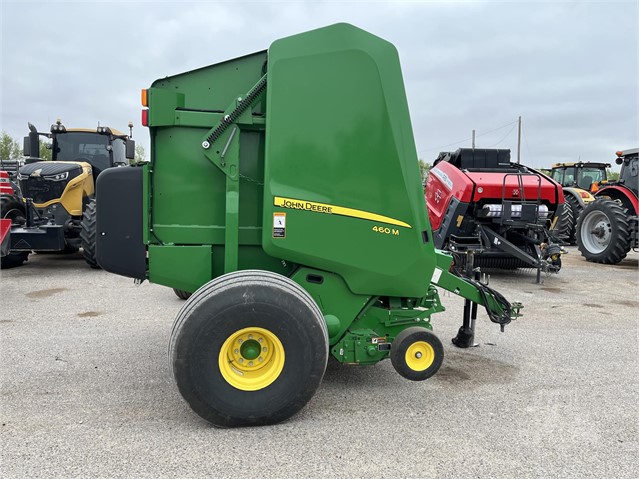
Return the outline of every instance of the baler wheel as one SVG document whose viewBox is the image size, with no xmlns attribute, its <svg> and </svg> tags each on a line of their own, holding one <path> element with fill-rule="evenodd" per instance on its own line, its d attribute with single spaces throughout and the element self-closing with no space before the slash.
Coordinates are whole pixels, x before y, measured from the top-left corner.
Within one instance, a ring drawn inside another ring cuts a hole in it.
<svg viewBox="0 0 639 479">
<path fill-rule="evenodd" d="M 204 419 L 219 427 L 257 426 L 277 423 L 287 419 L 304 407 L 319 387 L 326 368 L 328 353 L 328 332 L 323 315 L 310 295 L 298 285 L 286 277 L 266 271 L 246 270 L 227 274 L 212 280 L 192 295 L 179 312 L 173 327 L 169 348 L 170 365 L 179 391 L 191 408 Z"/>
<path fill-rule="evenodd" d="M 183 300 L 187 300 L 192 294 L 192 293 L 187 291 L 174 288 L 173 289 L 173 290 L 177 297 Z"/>
<path fill-rule="evenodd" d="M 427 379 L 433 376 L 438 370 L 443 363 L 444 351 L 441 341 L 431 332 L 425 328 L 417 327 L 409 327 L 398 334 L 391 346 L 391 361 L 396 371 L 402 376 L 407 379 L 415 381 L 419 381 Z"/>
</svg>

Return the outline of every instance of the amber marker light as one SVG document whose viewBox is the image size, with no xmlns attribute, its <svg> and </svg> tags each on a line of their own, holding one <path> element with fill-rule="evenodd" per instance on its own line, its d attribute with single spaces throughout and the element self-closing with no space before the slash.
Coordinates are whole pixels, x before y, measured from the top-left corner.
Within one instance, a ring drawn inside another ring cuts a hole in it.
<svg viewBox="0 0 639 479">
<path fill-rule="evenodd" d="M 142 106 L 147 107 L 148 107 L 148 90 L 146 89 L 142 89 L 141 92 L 141 100 Z"/>
</svg>

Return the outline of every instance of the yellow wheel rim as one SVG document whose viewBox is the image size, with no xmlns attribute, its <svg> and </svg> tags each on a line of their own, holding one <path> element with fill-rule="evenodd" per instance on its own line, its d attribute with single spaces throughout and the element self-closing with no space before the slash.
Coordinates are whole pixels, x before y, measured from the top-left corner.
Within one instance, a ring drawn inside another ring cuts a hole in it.
<svg viewBox="0 0 639 479">
<path fill-rule="evenodd" d="M 219 355 L 219 368 L 223 377 L 231 386 L 244 391 L 254 391 L 262 389 L 273 383 L 279 376 L 282 371 L 285 360 L 284 348 L 276 335 L 266 329 L 254 327 L 248 327 L 240 330 L 229 336 L 222 346 Z"/>
<path fill-rule="evenodd" d="M 405 358 L 406 363 L 409 368 L 415 371 L 424 371 L 432 365 L 435 359 L 435 351 L 431 344 L 423 341 L 419 341 L 411 344 L 406 351 Z"/>
</svg>

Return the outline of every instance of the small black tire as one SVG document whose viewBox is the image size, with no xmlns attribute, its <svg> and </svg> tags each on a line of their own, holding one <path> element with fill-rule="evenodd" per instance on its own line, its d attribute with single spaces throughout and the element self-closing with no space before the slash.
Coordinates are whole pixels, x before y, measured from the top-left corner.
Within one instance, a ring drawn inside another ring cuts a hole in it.
<svg viewBox="0 0 639 479">
<path fill-rule="evenodd" d="M 580 215 L 577 225 L 577 247 L 587 261 L 606 264 L 616 264 L 626 257 L 631 248 L 631 236 L 627 210 L 614 200 L 599 198 L 587 206 Z"/>
<path fill-rule="evenodd" d="M 443 363 L 444 355 L 444 349 L 440 340 L 430 331 L 421 327 L 409 327 L 399 333 L 392 343 L 390 356 L 392 364 L 395 369 L 402 377 L 414 381 L 421 381 L 432 377 L 439 369 Z"/>
<path fill-rule="evenodd" d="M 91 268 L 96 269 L 100 269 L 96 257 L 96 233 L 97 229 L 96 220 L 96 216 L 97 212 L 95 199 L 91 199 L 87 204 L 83 214 L 83 218 L 81 224 L 81 229 L 80 236 L 84 259 Z"/>
<path fill-rule="evenodd" d="M 212 280 L 193 294 L 178 313 L 171 334 L 169 348 L 169 361 L 178 390 L 194 412 L 217 427 L 259 426 L 279 423 L 291 417 L 305 406 L 319 387 L 326 369 L 328 354 L 328 332 L 323 315 L 310 295 L 296 283 L 286 277 L 266 271 L 245 270 L 227 274 Z M 252 342 L 259 345 L 255 356 L 240 349 Z M 263 355 L 263 363 L 257 363 Z"/>
<path fill-rule="evenodd" d="M 192 293 L 187 291 L 174 288 L 173 289 L 173 290 L 177 297 L 183 300 L 185 300 L 189 299 L 192 294 Z"/>
</svg>

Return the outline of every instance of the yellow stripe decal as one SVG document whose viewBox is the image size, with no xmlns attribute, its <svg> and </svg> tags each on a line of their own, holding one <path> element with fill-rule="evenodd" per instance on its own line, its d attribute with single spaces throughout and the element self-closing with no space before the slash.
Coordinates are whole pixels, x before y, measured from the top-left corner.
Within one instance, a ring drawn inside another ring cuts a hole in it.
<svg viewBox="0 0 639 479">
<path fill-rule="evenodd" d="M 404 222 L 388 217 L 365 211 L 339 206 L 320 203 L 303 200 L 279 197 L 274 197 L 274 206 L 291 209 L 295 209 L 350 217 L 363 219 L 380 222 L 393 225 L 400 226 L 412 229 L 412 226 Z"/>
</svg>

